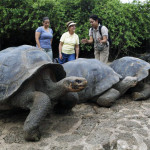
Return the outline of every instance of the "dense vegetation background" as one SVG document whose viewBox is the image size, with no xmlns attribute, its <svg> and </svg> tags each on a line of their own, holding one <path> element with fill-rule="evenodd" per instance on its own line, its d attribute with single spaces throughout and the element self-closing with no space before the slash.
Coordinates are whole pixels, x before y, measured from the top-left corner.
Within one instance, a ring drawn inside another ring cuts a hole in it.
<svg viewBox="0 0 150 150">
<path fill-rule="evenodd" d="M 80 40 L 85 37 L 88 38 L 88 32 L 90 27 L 89 20 L 89 16 L 92 14 L 97 14 L 102 20 L 104 25 L 108 27 L 112 42 L 110 53 L 110 60 L 125 55 L 135 55 L 147 52 L 150 52 L 150 1 L 148 0 L 144 3 L 141 3 L 135 0 L 133 3 L 122 3 L 118 0 L 23 0 L 1 0 L 0 3 L 0 50 L 12 46 L 18 46 L 24 44 L 35 45 L 35 41 L 34 37 L 35 31 L 37 27 L 42 25 L 42 18 L 46 16 L 50 17 L 51 27 L 54 32 L 53 49 L 54 57 L 58 57 L 58 48 L 59 40 L 62 34 L 62 33 L 66 31 L 65 23 L 71 20 L 76 21 L 77 25 L 76 32 L 79 36 Z M 93 47 L 90 45 L 86 45 L 80 44 L 81 57 L 93 57 Z"/>
</svg>

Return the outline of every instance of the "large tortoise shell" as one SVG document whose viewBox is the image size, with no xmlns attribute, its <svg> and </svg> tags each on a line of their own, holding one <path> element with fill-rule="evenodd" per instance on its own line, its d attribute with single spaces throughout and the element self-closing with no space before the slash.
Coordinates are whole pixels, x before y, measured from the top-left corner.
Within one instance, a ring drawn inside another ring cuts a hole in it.
<svg viewBox="0 0 150 150">
<path fill-rule="evenodd" d="M 110 88 L 120 80 L 121 76 L 116 73 L 112 68 L 105 64 L 95 59 L 89 59 L 79 58 L 79 59 L 65 63 L 63 66 L 66 72 L 67 76 L 75 76 L 82 77 L 86 78 L 86 79 L 88 83 L 87 87 L 83 90 L 79 92 L 78 93 L 80 101 L 85 101 L 96 96 L 98 96 Z"/>
<path fill-rule="evenodd" d="M 128 57 L 124 57 L 116 60 L 111 63 L 110 66 L 111 67 L 113 68 L 115 72 L 116 72 L 122 76 L 124 79 L 127 76 L 137 77 L 138 81 L 140 81 L 144 79 L 149 75 L 150 65 L 150 64 L 145 61 L 138 58 L 132 57 L 126 56 Z"/>
<path fill-rule="evenodd" d="M 0 101 L 3 101 L 8 98 L 18 90 L 24 82 L 25 81 L 38 71 L 46 66 L 50 67 L 55 75 L 56 79 L 57 82 L 66 76 L 66 74 L 62 66 L 61 65 L 52 63 L 52 62 L 48 55 L 43 51 L 33 46 L 26 45 L 22 45 L 22 46 L 8 48 L 1 51 L 0 54 Z"/>
</svg>

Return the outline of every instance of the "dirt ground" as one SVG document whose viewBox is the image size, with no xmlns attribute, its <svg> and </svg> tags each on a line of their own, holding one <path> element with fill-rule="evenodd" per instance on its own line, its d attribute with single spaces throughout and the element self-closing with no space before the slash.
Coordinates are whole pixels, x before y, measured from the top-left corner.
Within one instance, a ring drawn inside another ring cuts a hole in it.
<svg viewBox="0 0 150 150">
<path fill-rule="evenodd" d="M 28 112 L 22 111 L 0 111 L 0 150 L 150 150 L 150 99 L 145 101 L 132 101 L 129 96 L 124 96 L 117 101 L 116 104 L 109 108 L 98 107 L 97 105 L 93 104 L 84 104 L 76 105 L 72 112 L 66 115 L 58 115 L 51 113 L 44 119 L 40 127 L 42 135 L 40 142 L 26 142 L 23 137 L 23 125 Z"/>
</svg>

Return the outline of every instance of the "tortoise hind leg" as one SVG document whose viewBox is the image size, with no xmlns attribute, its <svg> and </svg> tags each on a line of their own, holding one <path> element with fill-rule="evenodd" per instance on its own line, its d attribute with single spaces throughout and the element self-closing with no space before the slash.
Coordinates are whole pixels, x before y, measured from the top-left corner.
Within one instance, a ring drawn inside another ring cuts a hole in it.
<svg viewBox="0 0 150 150">
<path fill-rule="evenodd" d="M 24 136 L 25 140 L 30 141 L 36 141 L 40 140 L 41 135 L 40 134 L 39 129 L 39 125 L 42 120 L 46 115 L 51 105 L 50 99 L 49 98 L 45 93 L 39 92 L 32 92 L 30 93 L 25 93 L 20 95 L 16 97 L 14 97 L 14 101 L 12 101 L 12 104 L 16 106 L 21 107 L 25 109 L 30 109 L 30 112 L 25 121 L 24 126 Z"/>
<path fill-rule="evenodd" d="M 54 107 L 54 111 L 59 114 L 65 114 L 71 111 L 74 106 L 76 105 L 79 98 L 78 99 L 78 94 L 73 92 L 72 92 L 65 94 L 65 95 L 60 98 L 59 98 L 58 102 Z"/>
<path fill-rule="evenodd" d="M 143 83 L 141 87 L 141 84 L 135 88 L 138 88 L 138 91 L 133 92 L 132 95 L 133 100 L 137 101 L 138 100 L 144 100 L 150 97 L 150 85 L 149 84 L 145 84 Z"/>
</svg>

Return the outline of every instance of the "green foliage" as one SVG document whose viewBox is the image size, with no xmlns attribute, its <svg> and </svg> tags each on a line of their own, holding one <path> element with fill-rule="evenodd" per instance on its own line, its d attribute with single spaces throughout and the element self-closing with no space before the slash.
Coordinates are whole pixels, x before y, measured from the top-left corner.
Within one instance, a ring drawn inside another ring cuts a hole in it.
<svg viewBox="0 0 150 150">
<path fill-rule="evenodd" d="M 113 48 L 118 50 L 118 53 L 122 52 L 127 54 L 128 53 L 130 48 L 133 48 L 138 47 L 141 45 L 141 41 L 145 39 L 149 39 L 150 37 L 149 31 L 150 25 L 150 13 L 148 8 L 149 6 L 149 2 L 143 4 L 137 3 L 139 2 L 134 1 L 134 3 L 127 3 L 123 4 L 118 0 L 109 0 L 111 1 L 107 1 L 107 3 L 101 3 L 97 2 L 95 9 L 93 9 L 93 13 L 98 14 L 101 18 L 103 20 L 103 24 L 107 26 L 111 35 L 112 41 L 112 46 Z M 102 10 L 100 11 L 97 10 Z"/>
<path fill-rule="evenodd" d="M 90 26 L 89 21 L 89 17 L 93 10 L 95 6 L 95 2 L 90 0 L 76 0 L 72 1 L 68 0 L 58 0 L 59 2 L 59 6 L 58 11 L 60 14 L 57 26 L 61 25 L 60 26 L 58 32 L 60 33 L 58 37 L 59 39 L 61 35 L 61 34 L 67 31 L 66 24 L 68 21 L 72 20 L 77 23 L 76 33 L 78 34 L 80 39 L 87 37 L 88 39 L 88 33 Z M 85 49 L 90 50 L 91 48 L 91 46 L 81 44 L 80 46 L 82 51 L 83 50 Z"/>
<path fill-rule="evenodd" d="M 4 28 L 0 28 L 0 37 L 4 36 L 4 35 L 8 37 L 10 36 L 11 31 L 16 31 L 16 30 L 20 31 L 25 30 L 35 30 L 38 26 L 42 25 L 42 18 L 46 16 L 53 18 L 53 16 L 55 16 L 56 11 L 52 8 L 55 8 L 55 1 L 51 0 L 23 0 L 25 1 L 19 0 L 4 0 L 0 2 L 0 9 L 2 13 L 1 12 L 0 19 L 0 26 Z M 52 19 L 51 21 L 55 21 L 56 20 Z"/>
<path fill-rule="evenodd" d="M 127 3 L 123 4 L 118 0 L 100 0 L 102 1 L 96 0 L 23 0 L 25 1 L 19 0 L 2 0 L 0 3 L 0 38 L 6 37 L 9 38 L 12 33 L 18 35 L 22 33 L 22 31 L 30 33 L 30 31 L 34 32 L 37 27 L 42 25 L 42 18 L 46 16 L 50 17 L 51 26 L 54 31 L 54 37 L 58 42 L 61 35 L 67 30 L 66 26 L 66 22 L 72 20 L 77 23 L 76 33 L 78 34 L 80 39 L 85 38 L 89 38 L 88 34 L 90 26 L 89 21 L 89 16 L 92 14 L 96 14 L 103 20 L 103 24 L 108 28 L 111 36 L 112 42 L 112 49 L 115 49 L 118 53 L 123 53 L 127 54 L 133 48 L 139 47 L 141 45 L 142 41 L 150 39 L 150 1 L 148 0 L 144 3 L 141 3 L 135 0 L 133 3 Z M 80 44 L 80 50 L 86 50 L 90 51 L 93 46 Z M 28 38 L 27 36 L 23 38 Z"/>
</svg>

